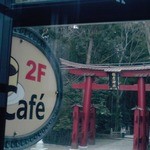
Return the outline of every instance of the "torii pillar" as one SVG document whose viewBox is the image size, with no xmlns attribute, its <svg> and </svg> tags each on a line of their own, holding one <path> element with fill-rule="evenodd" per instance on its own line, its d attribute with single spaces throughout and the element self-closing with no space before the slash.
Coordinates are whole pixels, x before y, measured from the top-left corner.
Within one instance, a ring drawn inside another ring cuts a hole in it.
<svg viewBox="0 0 150 150">
<path fill-rule="evenodd" d="M 81 133 L 81 137 L 82 137 L 80 142 L 80 146 L 84 148 L 85 147 L 87 146 L 88 134 L 89 124 L 90 118 L 89 120 L 90 116 L 91 101 L 92 87 L 93 77 L 90 75 L 86 76 L 85 77 L 85 83 L 84 94 L 83 109 L 83 113 Z"/>
<path fill-rule="evenodd" d="M 71 149 L 69 150 L 78 149 L 78 145 L 79 135 L 79 127 L 80 115 L 81 117 L 80 113 L 80 109 L 82 106 L 76 104 L 76 105 L 73 106 L 73 125 L 72 138 Z"/>
<path fill-rule="evenodd" d="M 147 117 L 146 102 L 145 92 L 146 90 L 145 82 L 143 77 L 139 77 L 138 80 L 138 108 L 139 109 L 135 110 L 134 129 L 134 141 L 133 150 L 147 150 L 148 141 L 147 140 L 148 136 L 147 138 L 147 132 L 148 132 L 146 128 L 147 128 L 148 120 L 146 120 Z"/>
</svg>

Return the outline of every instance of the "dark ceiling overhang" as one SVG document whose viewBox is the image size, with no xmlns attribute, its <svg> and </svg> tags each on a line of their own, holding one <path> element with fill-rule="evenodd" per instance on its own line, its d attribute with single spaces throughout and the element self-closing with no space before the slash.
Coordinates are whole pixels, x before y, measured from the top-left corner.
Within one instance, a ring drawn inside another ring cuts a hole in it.
<svg viewBox="0 0 150 150">
<path fill-rule="evenodd" d="M 13 16 L 13 23 L 14 27 L 21 26 L 29 26 L 48 25 L 52 25 L 73 24 L 96 23 L 107 22 L 130 21 L 145 20 L 149 20 L 150 18 L 150 0 L 64 0 L 50 1 L 46 2 L 42 2 L 16 3 L 12 5 L 12 8 L 10 13 L 9 14 Z"/>
</svg>

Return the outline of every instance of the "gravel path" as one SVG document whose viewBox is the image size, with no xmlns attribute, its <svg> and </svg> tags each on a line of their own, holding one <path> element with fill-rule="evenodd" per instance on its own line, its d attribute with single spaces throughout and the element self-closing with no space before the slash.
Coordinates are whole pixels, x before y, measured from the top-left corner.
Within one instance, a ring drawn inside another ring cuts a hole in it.
<svg viewBox="0 0 150 150">
<path fill-rule="evenodd" d="M 123 139 L 97 139 L 95 145 L 88 145 L 88 148 L 84 149 L 86 148 L 80 148 L 80 146 L 78 150 L 132 150 L 133 140 L 132 138 L 125 138 Z M 51 144 L 43 144 L 43 142 L 41 141 L 39 142 L 35 145 L 25 150 L 70 150 L 70 146 L 63 146 Z"/>
</svg>

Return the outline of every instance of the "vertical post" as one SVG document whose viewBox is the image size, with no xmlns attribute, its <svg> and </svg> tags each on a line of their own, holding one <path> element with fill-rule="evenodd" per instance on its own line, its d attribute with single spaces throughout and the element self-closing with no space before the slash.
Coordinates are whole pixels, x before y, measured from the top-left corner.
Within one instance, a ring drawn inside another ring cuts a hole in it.
<svg viewBox="0 0 150 150">
<path fill-rule="evenodd" d="M 7 89 L 8 85 L 9 71 L 10 55 L 12 34 L 12 18 L 0 12 L 0 150 L 3 150 L 4 146 L 5 127 L 5 117 L 7 106 Z M 8 7 L 11 5 L 12 1 L 10 0 L 1 0 L 0 5 Z M 3 11 L 7 11 L 9 10 L 5 10 Z"/>
<path fill-rule="evenodd" d="M 140 77 L 138 80 L 138 107 L 141 109 L 140 116 L 141 114 L 139 127 L 140 129 L 140 135 L 139 146 L 139 150 L 145 150 L 147 149 L 146 140 L 146 105 L 145 90 L 145 83 L 144 78 Z"/>
<path fill-rule="evenodd" d="M 146 144 L 148 147 L 149 141 L 149 111 L 147 109 L 146 114 Z"/>
<path fill-rule="evenodd" d="M 90 112 L 91 102 L 92 86 L 92 80 L 93 82 L 92 76 L 86 76 L 85 79 L 85 85 L 84 94 L 83 109 L 83 115 L 82 122 L 81 133 L 81 137 L 80 146 L 82 147 L 86 147 L 87 145 L 88 134 L 89 124 Z"/>
<path fill-rule="evenodd" d="M 95 144 L 95 140 L 96 126 L 96 108 L 93 106 L 91 106 L 90 113 L 90 121 L 89 134 L 89 144 L 94 145 Z"/>
<path fill-rule="evenodd" d="M 80 107 L 81 106 L 75 105 L 73 107 L 73 125 L 72 138 L 71 149 L 69 150 L 74 149 L 78 149 L 78 145 L 79 133 L 79 125 L 80 113 L 80 109 L 79 111 Z"/>
<path fill-rule="evenodd" d="M 140 111 L 137 107 L 134 111 L 134 135 L 133 146 L 133 150 L 139 150 L 140 135 Z"/>
</svg>

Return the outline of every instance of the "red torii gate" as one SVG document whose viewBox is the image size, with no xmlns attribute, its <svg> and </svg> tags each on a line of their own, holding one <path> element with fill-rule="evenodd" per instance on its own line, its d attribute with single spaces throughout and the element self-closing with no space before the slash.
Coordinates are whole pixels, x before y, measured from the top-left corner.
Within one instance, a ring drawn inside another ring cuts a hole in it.
<svg viewBox="0 0 150 150">
<path fill-rule="evenodd" d="M 146 107 L 146 100 L 145 93 L 146 91 L 150 91 L 150 84 L 146 84 L 144 80 L 145 77 L 149 77 L 150 75 L 150 65 L 146 65 L 126 66 L 108 66 L 92 65 L 88 65 L 75 63 L 61 59 L 62 66 L 63 65 L 64 65 L 68 67 L 69 73 L 81 76 L 85 76 L 85 78 L 84 82 L 80 83 L 74 83 L 71 87 L 78 89 L 82 89 L 84 90 L 84 94 L 83 107 L 81 113 L 80 110 L 80 106 L 76 105 L 74 106 L 73 119 L 72 143 L 72 149 L 78 149 L 78 140 L 80 140 L 80 146 L 85 147 L 87 146 L 88 136 L 88 130 L 90 125 L 90 137 L 91 143 L 94 143 L 95 133 L 95 108 L 91 106 L 91 96 L 92 90 L 116 90 L 116 89 L 124 91 L 137 91 L 138 93 L 138 98 L 137 107 L 135 107 L 134 112 L 134 133 L 133 150 L 147 150 L 148 145 L 149 133 L 149 113 Z M 113 75 L 115 78 L 122 77 L 134 77 L 138 78 L 138 83 L 133 85 L 116 85 L 113 82 L 111 87 L 107 84 L 98 84 L 93 81 L 94 77 L 99 77 L 103 78 L 104 77 L 113 78 Z M 78 130 L 80 116 L 82 117 L 81 134 L 81 139 L 78 139 L 79 135 Z"/>
</svg>

